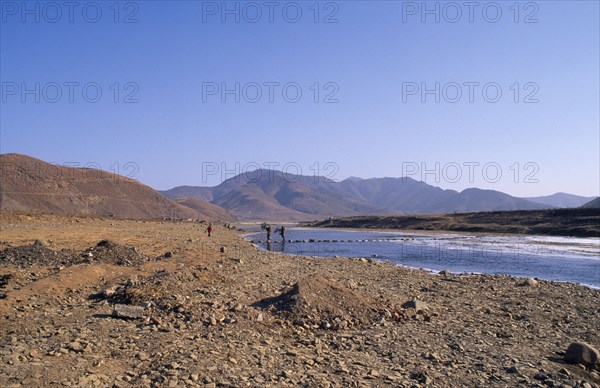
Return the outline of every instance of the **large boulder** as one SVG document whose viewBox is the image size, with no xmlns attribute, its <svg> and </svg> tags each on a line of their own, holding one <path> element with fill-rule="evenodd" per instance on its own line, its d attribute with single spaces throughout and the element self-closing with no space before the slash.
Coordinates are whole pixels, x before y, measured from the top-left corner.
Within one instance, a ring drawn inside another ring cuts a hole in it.
<svg viewBox="0 0 600 388">
<path fill-rule="evenodd" d="M 145 316 L 145 311 L 143 307 L 139 306 L 135 306 L 119 304 L 115 304 L 113 311 L 113 316 L 118 318 L 127 319 L 143 319 Z"/>
<path fill-rule="evenodd" d="M 600 353 L 596 349 L 589 345 L 585 343 L 581 342 L 575 342 L 570 344 L 564 356 L 565 361 L 572 364 L 580 364 L 588 366 L 596 364 L 600 358 Z"/>
<path fill-rule="evenodd" d="M 424 302 L 414 299 L 401 304 L 404 309 L 408 309 L 410 308 L 414 309 L 416 313 L 428 311 L 430 309 L 428 305 Z"/>
</svg>

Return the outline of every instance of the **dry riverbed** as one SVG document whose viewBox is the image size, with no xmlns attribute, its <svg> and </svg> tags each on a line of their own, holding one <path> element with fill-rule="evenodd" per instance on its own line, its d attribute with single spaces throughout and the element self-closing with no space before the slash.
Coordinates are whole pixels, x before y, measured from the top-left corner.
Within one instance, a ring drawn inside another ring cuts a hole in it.
<svg viewBox="0 0 600 388">
<path fill-rule="evenodd" d="M 577 285 L 494 276 L 441 276 L 366 259 L 297 257 L 259 251 L 231 229 L 219 225 L 209 239 L 204 225 L 191 223 L 131 221 L 95 218 L 11 215 L 2 214 L 0 218 L 0 386 L 295 386 L 564 386 L 600 387 L 599 365 L 566 364 L 563 355 L 570 343 L 580 341 L 600 348 L 600 291 Z"/>
</svg>

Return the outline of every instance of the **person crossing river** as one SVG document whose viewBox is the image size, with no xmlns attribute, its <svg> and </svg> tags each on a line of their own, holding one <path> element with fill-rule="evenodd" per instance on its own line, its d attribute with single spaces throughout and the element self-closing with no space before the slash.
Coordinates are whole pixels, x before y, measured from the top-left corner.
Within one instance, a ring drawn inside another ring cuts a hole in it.
<svg viewBox="0 0 600 388">
<path fill-rule="evenodd" d="M 270 242 L 271 232 L 271 226 L 269 224 L 265 223 L 264 223 L 262 224 L 261 225 L 261 229 L 265 230 L 267 235 L 267 242 Z"/>
<path fill-rule="evenodd" d="M 285 239 L 285 226 L 282 225 L 279 229 L 279 233 L 281 236 L 283 242 L 287 241 Z"/>
</svg>

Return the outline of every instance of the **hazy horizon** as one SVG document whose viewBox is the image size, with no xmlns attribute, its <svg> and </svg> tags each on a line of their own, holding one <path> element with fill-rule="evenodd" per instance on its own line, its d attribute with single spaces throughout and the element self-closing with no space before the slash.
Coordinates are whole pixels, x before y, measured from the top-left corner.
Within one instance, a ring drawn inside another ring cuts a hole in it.
<svg viewBox="0 0 600 388">
<path fill-rule="evenodd" d="M 341 179 L 333 179 L 334 181 L 339 182 L 349 179 L 358 179 L 362 180 L 379 179 L 398 179 L 405 178 L 402 176 L 380 176 L 368 177 L 348 176 Z M 161 191 L 165 191 L 173 188 L 182 186 L 197 187 L 215 187 L 224 182 L 226 180 L 234 177 L 229 176 L 229 177 L 215 184 L 182 184 L 175 186 L 164 188 L 152 187 L 155 189 Z M 426 183 L 432 186 L 439 187 L 446 190 L 455 190 L 459 192 L 471 188 L 479 188 L 481 187 L 471 186 L 460 189 L 456 189 L 451 187 L 444 187 L 443 183 L 438 184 L 417 179 L 417 177 L 410 176 L 408 177 L 417 181 Z M 551 193 L 544 193 L 536 195 L 531 195 L 526 197 L 536 197 L 547 196 L 557 194 L 571 194 L 586 197 L 598 197 L 599 195 L 590 195 L 580 194 L 576 192 L 553 192 Z M 253 176 L 254 171 L 250 171 L 242 172 L 242 174 L 247 174 Z M 521 197 L 517 195 L 514 195 L 509 192 L 505 192 L 505 193 L 515 197 Z M 283 171 L 275 169 L 270 171 L 282 172 Z M 296 174 L 289 172 L 290 177 Z M 303 175 L 309 177 L 314 177 L 314 175 Z M 486 190 L 493 190 L 493 188 L 485 189 Z M 316 176 L 315 180 L 319 178 Z M 289 180 L 293 182 L 293 179 Z"/>
<path fill-rule="evenodd" d="M 53 163 L 95 167 L 124 174 L 162 191 L 180 185 L 215 186 L 231 175 L 257 166 L 287 168 L 290 173 L 344 180 L 349 177 L 410 177 L 444 189 L 460 191 L 472 187 L 500 191 L 520 198 L 564 192 L 589 197 L 600 195 L 599 3 L 586 1 L 518 2 L 453 2 L 369 1 L 272 2 L 272 8 L 261 2 L 164 1 L 107 3 L 83 2 L 71 7 L 61 3 L 3 1 L 0 6 L 0 80 L 0 153 L 22 153 Z"/>
<path fill-rule="evenodd" d="M 312 174 L 297 174 L 289 170 L 285 172 L 280 169 L 270 167 L 253 170 L 240 170 L 239 174 L 233 176 L 231 171 L 223 173 L 219 171 L 215 173 L 207 174 L 207 181 L 213 182 L 217 179 L 221 179 L 216 183 L 210 184 L 211 183 L 181 184 L 165 188 L 149 186 L 158 191 L 166 191 L 178 187 L 203 187 L 214 188 L 226 180 L 242 176 L 251 181 L 256 180 L 261 177 L 269 179 L 269 175 L 264 176 L 261 174 L 271 174 L 276 171 L 283 174 L 284 179 L 288 178 L 289 182 L 295 182 L 294 176 L 301 175 L 305 177 L 312 178 L 316 181 L 321 181 L 325 178 L 324 174 L 320 175 Z M 473 186 L 466 187 L 462 189 L 457 189 L 450 187 L 444 187 L 443 183 L 439 183 L 431 182 L 436 177 L 429 175 L 424 178 L 430 178 L 429 181 L 419 180 L 419 173 L 412 172 L 411 176 L 395 176 L 365 177 L 349 176 L 342 179 L 337 179 L 334 175 L 330 180 L 335 182 L 339 182 L 350 179 L 366 180 L 375 179 L 394 179 L 409 178 L 419 182 L 423 182 L 429 185 L 447 190 L 453 190 L 460 192 L 466 189 L 474 188 L 483 189 L 479 187 Z M 121 168 L 120 175 L 126 176 L 139 181 L 136 177 L 138 170 L 138 166 L 134 166 L 127 164 L 123 166 L 119 166 L 115 164 L 112 169 L 100 169 L 109 173 L 116 173 Z M 96 168 L 101 167 L 94 163 L 89 163 L 82 165 L 76 162 L 69 162 L 57 163 L 49 162 L 50 164 L 70 168 Z M 579 194 L 575 192 L 560 192 L 546 193 L 524 197 L 505 192 L 505 193 L 515 197 L 523 198 L 548 196 L 556 194 L 568 194 L 577 195 L 583 197 L 598 197 L 598 195 L 589 195 Z M 262 170 L 260 176 L 255 173 L 259 170 Z M 27 156 L 36 158 L 32 154 Z M 148 183 L 140 181 L 143 185 Z M 9 166 L 6 170 L 11 171 Z M 32 170 L 36 169 L 35 165 Z M 316 169 L 311 171 L 316 172 Z"/>
</svg>

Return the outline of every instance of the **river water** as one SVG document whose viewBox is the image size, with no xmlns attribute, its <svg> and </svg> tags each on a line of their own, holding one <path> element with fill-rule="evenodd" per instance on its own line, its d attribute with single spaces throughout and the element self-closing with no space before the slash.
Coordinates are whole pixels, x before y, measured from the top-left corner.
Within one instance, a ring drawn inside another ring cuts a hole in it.
<svg viewBox="0 0 600 388">
<path fill-rule="evenodd" d="M 404 266 L 440 271 L 445 269 L 455 273 L 472 273 L 503 274 L 520 277 L 534 277 L 547 280 L 573 282 L 600 289 L 600 239 L 544 236 L 501 236 L 489 235 L 485 236 L 448 233 L 430 233 L 379 232 L 297 228 L 287 228 L 285 237 L 287 241 L 283 243 L 280 236 L 273 234 L 271 243 L 267 245 L 265 233 L 256 231 L 247 234 L 246 238 L 252 241 L 262 249 L 298 255 L 325 257 L 363 257 L 389 261 Z"/>
</svg>

